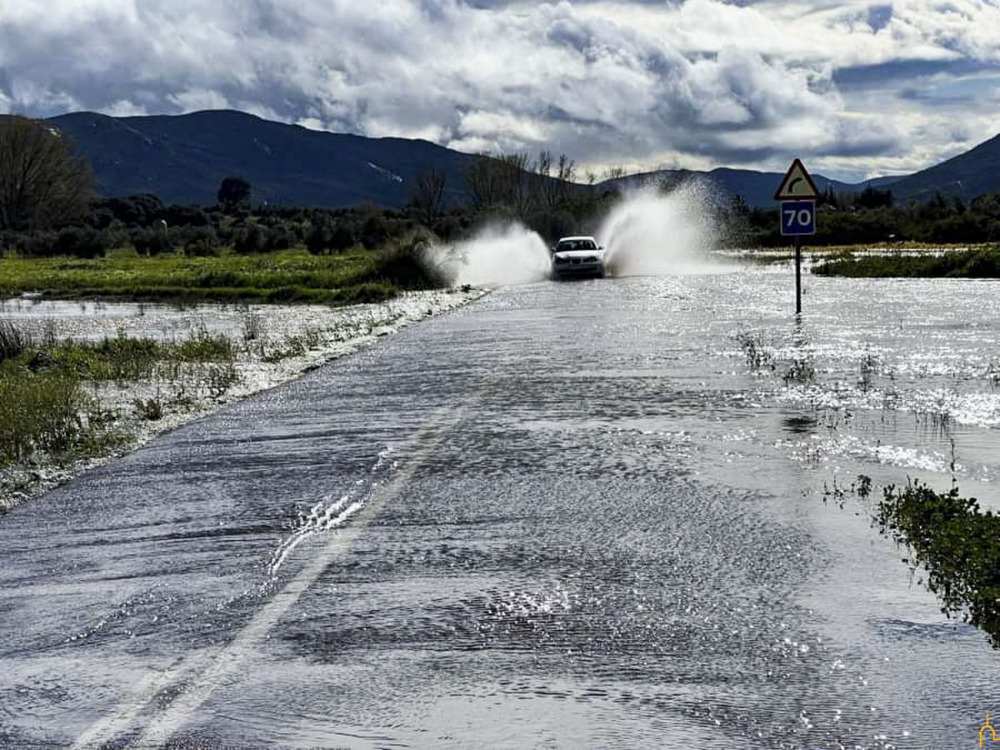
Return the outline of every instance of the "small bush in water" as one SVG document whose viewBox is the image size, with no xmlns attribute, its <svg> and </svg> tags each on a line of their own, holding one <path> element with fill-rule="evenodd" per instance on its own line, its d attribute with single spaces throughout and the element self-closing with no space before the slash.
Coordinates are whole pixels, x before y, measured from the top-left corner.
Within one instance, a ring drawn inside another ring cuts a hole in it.
<svg viewBox="0 0 1000 750">
<path fill-rule="evenodd" d="M 885 487 L 883 497 L 875 511 L 875 521 L 881 532 L 910 549 L 910 565 L 925 568 L 927 575 L 926 586 L 942 601 L 942 611 L 949 617 L 961 613 L 965 620 L 986 632 L 995 648 L 1000 648 L 1000 518 L 991 511 L 982 512 L 976 498 L 961 498 L 957 486 L 941 494 L 918 481 L 911 481 L 903 488 Z"/>
<path fill-rule="evenodd" d="M 762 332 L 740 330 L 735 336 L 737 342 L 740 346 L 746 358 L 747 365 L 750 370 L 755 371 L 765 368 L 774 369 L 773 355 L 770 350 L 769 343 Z"/>
</svg>

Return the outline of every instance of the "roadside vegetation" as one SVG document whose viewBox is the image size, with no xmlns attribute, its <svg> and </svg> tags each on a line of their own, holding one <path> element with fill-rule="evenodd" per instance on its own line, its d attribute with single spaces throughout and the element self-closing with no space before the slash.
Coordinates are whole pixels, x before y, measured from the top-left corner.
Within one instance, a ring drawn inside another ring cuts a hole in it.
<svg viewBox="0 0 1000 750">
<path fill-rule="evenodd" d="M 959 198 L 935 195 L 922 202 L 911 201 L 902 206 L 897 204 L 890 190 L 867 189 L 857 194 L 837 194 L 829 192 L 818 201 L 817 234 L 808 238 L 808 247 L 903 245 L 910 247 L 920 245 L 940 246 L 949 244 L 970 245 L 1000 242 L 1000 194 L 989 193 L 966 202 Z M 780 248 L 790 246 L 789 238 L 781 236 L 778 208 L 749 208 L 738 195 L 731 202 L 725 215 L 730 234 L 739 246 L 751 248 Z"/>
<path fill-rule="evenodd" d="M 194 257 L 184 254 L 167 254 L 143 258 L 128 248 L 91 259 L 59 257 L 36 258 L 8 257 L 0 259 L 0 298 L 32 293 L 51 299 L 102 299 L 111 300 L 251 302 L 302 302 L 342 304 L 383 301 L 403 291 L 433 288 L 445 284 L 421 259 L 425 240 L 413 232 L 373 252 L 357 249 L 334 255 L 314 255 L 303 249 L 274 251 L 246 256 L 223 252 L 216 257 Z"/>
<path fill-rule="evenodd" d="M 857 256 L 849 252 L 814 267 L 813 273 L 826 276 L 838 276 L 862 278 L 908 277 L 913 278 L 1000 278 L 1000 247 L 996 246 L 935 254 L 903 253 L 869 254 Z"/>
<path fill-rule="evenodd" d="M 63 340 L 37 341 L 10 322 L 0 320 L 0 469 L 28 462 L 40 456 L 62 464 L 103 454 L 127 441 L 127 435 L 120 429 L 121 415 L 105 409 L 89 389 L 96 384 L 113 383 L 123 387 L 128 383 L 143 380 L 179 381 L 196 371 L 202 386 L 213 395 L 221 395 L 239 379 L 233 366 L 237 347 L 226 336 L 213 336 L 202 330 L 183 342 L 163 342 L 121 335 L 94 342 Z M 150 399 L 135 406 L 143 419 L 153 419 L 164 407 Z"/>
</svg>

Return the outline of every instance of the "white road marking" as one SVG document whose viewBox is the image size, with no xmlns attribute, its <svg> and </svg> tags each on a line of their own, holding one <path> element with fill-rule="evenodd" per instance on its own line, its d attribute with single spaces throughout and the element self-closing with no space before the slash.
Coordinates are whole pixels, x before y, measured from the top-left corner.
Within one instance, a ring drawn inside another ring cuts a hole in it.
<svg viewBox="0 0 1000 750">
<path fill-rule="evenodd" d="M 229 644 L 211 658 L 203 652 L 185 658 L 164 672 L 144 679 L 131 698 L 84 733 L 73 746 L 74 750 L 84 750 L 102 745 L 132 728 L 137 718 L 159 692 L 191 675 L 194 680 L 167 708 L 152 719 L 140 736 L 130 747 L 160 747 L 192 719 L 195 713 L 225 679 L 232 674 L 288 611 L 336 559 L 345 552 L 386 503 L 399 496 L 415 474 L 439 448 L 448 429 L 459 422 L 465 411 L 482 396 L 481 392 L 458 406 L 444 409 L 415 435 L 416 452 L 390 482 L 375 489 L 370 498 L 356 509 L 351 526 L 340 528 L 303 568 L 263 606 Z"/>
</svg>

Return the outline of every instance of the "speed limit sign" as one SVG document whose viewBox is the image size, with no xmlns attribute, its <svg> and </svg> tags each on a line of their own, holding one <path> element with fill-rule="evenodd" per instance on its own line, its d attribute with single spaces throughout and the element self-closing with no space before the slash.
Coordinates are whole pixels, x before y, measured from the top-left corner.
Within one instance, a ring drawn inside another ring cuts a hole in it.
<svg viewBox="0 0 1000 750">
<path fill-rule="evenodd" d="M 801 201 L 785 201 L 781 203 L 781 231 L 783 236 L 806 236 L 816 234 L 816 202 L 812 200 L 803 200 Z"/>
</svg>

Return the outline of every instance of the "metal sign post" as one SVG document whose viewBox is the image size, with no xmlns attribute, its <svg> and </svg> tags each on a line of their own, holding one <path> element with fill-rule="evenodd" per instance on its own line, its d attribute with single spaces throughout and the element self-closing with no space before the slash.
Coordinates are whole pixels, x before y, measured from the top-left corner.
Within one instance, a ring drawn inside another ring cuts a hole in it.
<svg viewBox="0 0 1000 750">
<path fill-rule="evenodd" d="M 781 204 L 780 217 L 782 235 L 794 237 L 796 272 L 796 315 L 801 315 L 802 309 L 801 265 L 802 259 L 802 237 L 816 234 L 816 203 L 820 194 L 812 178 L 800 160 L 795 159 L 774 197 Z"/>
<path fill-rule="evenodd" d="M 796 274 L 796 315 L 801 315 L 802 311 L 802 298 L 801 267 L 802 255 L 801 253 L 802 241 L 800 236 L 796 236 L 794 240 L 795 252 Z"/>
</svg>

